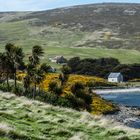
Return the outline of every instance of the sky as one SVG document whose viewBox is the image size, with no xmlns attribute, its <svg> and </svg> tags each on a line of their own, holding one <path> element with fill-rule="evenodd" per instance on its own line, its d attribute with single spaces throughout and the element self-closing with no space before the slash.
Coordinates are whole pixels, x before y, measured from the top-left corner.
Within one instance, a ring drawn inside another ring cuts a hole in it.
<svg viewBox="0 0 140 140">
<path fill-rule="evenodd" d="M 114 2 L 132 3 L 140 3 L 140 0 L 0 0 L 0 11 L 38 11 L 52 9 L 62 7 L 77 5 L 88 4 L 93 3 Z"/>
</svg>

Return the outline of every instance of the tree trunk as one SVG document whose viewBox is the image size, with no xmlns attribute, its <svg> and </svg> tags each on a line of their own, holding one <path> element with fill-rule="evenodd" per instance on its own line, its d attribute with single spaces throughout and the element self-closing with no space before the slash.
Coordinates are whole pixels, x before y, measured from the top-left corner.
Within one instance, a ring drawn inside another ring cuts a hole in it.
<svg viewBox="0 0 140 140">
<path fill-rule="evenodd" d="M 14 77 L 15 89 L 17 88 L 17 84 L 16 73 L 16 68 L 15 70 Z"/>
<path fill-rule="evenodd" d="M 9 75 L 7 71 L 6 77 L 6 81 L 8 90 L 9 90 Z"/>
<path fill-rule="evenodd" d="M 34 99 L 35 99 L 36 93 L 36 83 L 34 86 L 33 98 Z"/>
</svg>

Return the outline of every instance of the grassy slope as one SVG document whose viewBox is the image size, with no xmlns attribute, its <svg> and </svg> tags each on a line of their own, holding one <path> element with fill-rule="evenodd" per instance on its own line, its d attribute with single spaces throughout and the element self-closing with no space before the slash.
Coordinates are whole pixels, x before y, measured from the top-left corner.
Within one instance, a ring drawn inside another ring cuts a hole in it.
<svg viewBox="0 0 140 140">
<path fill-rule="evenodd" d="M 40 27 L 35 26 L 31 27 L 28 23 L 30 22 L 26 20 L 24 21 L 12 22 L 0 23 L 0 51 L 4 50 L 4 45 L 9 42 L 13 42 L 20 46 L 22 46 L 27 54 L 30 52 L 33 45 L 42 45 L 46 53 L 45 62 L 48 57 L 52 57 L 58 55 L 63 55 L 68 58 L 74 57 L 75 56 L 79 56 L 83 58 L 90 58 L 109 57 L 113 57 L 117 58 L 123 63 L 138 63 L 140 60 L 140 52 L 138 51 L 132 50 L 114 49 L 94 48 L 75 48 L 73 47 L 79 44 L 82 44 L 90 38 L 92 38 L 88 32 L 75 31 L 71 31 L 67 29 L 63 29 L 51 27 L 44 26 Z"/>
<path fill-rule="evenodd" d="M 1 91 L 0 96 L 0 140 L 16 140 L 18 139 L 23 140 L 27 139 L 38 140 L 54 139 L 61 140 L 69 139 L 74 140 L 74 139 L 93 140 L 116 140 L 119 138 L 126 136 L 132 138 L 132 140 L 137 139 L 138 140 L 140 136 L 139 130 L 130 129 L 107 120 L 99 117 L 94 117 L 85 112 L 78 112 L 73 110 L 56 107 L 46 104 L 40 102 L 34 101 L 29 100 L 23 97 L 16 97 L 15 95 L 8 93 L 2 93 Z"/>
</svg>

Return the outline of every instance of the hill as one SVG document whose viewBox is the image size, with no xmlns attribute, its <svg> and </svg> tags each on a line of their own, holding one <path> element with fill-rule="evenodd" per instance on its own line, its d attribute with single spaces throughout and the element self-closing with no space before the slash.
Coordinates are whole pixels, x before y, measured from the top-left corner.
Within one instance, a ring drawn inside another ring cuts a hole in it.
<svg viewBox="0 0 140 140">
<path fill-rule="evenodd" d="M 74 56 L 89 57 L 95 58 L 96 57 L 110 57 L 114 57 L 119 59 L 123 63 L 137 63 L 140 59 L 140 25 L 139 27 L 140 19 L 140 4 L 122 4 L 105 3 L 101 4 L 95 4 L 79 6 L 69 7 L 45 11 L 35 12 L 14 12 L 0 13 L 0 45 L 1 51 L 5 44 L 9 42 L 15 43 L 18 45 L 23 46 L 27 53 L 28 53 L 32 46 L 38 44 L 43 46 L 48 56 L 59 55 L 66 55 L 66 57 L 73 56 L 74 52 Z M 125 57 L 129 59 L 127 61 L 123 58 L 123 54 L 127 54 Z M 107 53 L 103 54 L 100 52 L 104 52 L 104 48 Z M 50 49 L 54 49 L 53 55 Z M 79 47 L 78 51 L 75 50 Z M 84 49 L 87 48 L 87 51 Z M 122 57 L 119 56 L 122 55 Z"/>
<path fill-rule="evenodd" d="M 0 92 L 0 100 L 1 104 L 0 105 L 0 140 L 33 140 L 31 139 L 38 140 L 43 140 L 50 139 L 48 140 L 57 139 L 65 140 L 67 139 L 71 140 L 78 139 L 84 139 L 113 140 L 118 140 L 127 139 L 131 138 L 131 140 L 138 140 L 140 136 L 139 130 L 136 130 L 122 126 L 113 122 L 109 120 L 104 119 L 101 117 L 94 117 L 86 112 L 78 112 L 70 109 L 66 109 L 52 106 L 48 104 L 45 104 L 41 102 L 29 100 L 24 97 L 17 97 L 10 93 L 6 93 Z"/>
</svg>

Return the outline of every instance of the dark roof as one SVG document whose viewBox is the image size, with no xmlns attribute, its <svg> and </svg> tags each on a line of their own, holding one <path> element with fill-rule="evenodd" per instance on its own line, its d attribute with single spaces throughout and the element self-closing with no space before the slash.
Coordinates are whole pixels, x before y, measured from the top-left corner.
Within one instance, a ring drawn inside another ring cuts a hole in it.
<svg viewBox="0 0 140 140">
<path fill-rule="evenodd" d="M 122 74 L 120 73 L 109 73 L 111 74 L 107 77 L 110 78 L 116 78 L 120 76 Z"/>
<path fill-rule="evenodd" d="M 53 59 L 56 60 L 64 59 L 64 57 L 62 56 L 57 56 Z"/>
</svg>

